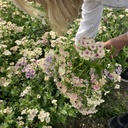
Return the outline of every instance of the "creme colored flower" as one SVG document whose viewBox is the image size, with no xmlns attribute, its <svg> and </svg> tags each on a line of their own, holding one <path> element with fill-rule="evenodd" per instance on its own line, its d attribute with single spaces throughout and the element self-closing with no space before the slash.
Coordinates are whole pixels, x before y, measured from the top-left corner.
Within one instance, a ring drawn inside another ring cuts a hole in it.
<svg viewBox="0 0 128 128">
<path fill-rule="evenodd" d="M 116 84 L 115 87 L 115 89 L 120 89 L 120 85 L 118 84 Z"/>
<path fill-rule="evenodd" d="M 3 55 L 9 56 L 13 54 L 8 50 L 5 50 L 3 53 Z"/>
<path fill-rule="evenodd" d="M 55 105 L 57 105 L 57 100 L 52 100 L 52 102 L 51 103 Z"/>
</svg>

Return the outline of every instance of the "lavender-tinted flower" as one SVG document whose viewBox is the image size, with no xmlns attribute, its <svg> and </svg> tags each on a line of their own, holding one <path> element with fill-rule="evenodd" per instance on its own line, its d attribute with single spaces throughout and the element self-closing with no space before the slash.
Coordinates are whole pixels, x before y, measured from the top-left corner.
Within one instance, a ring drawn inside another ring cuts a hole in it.
<svg viewBox="0 0 128 128">
<path fill-rule="evenodd" d="M 51 64 L 53 60 L 53 59 L 52 55 L 49 55 L 45 60 L 45 64 L 51 63 L 49 64 Z"/>
<path fill-rule="evenodd" d="M 108 79 L 112 80 L 113 78 L 113 76 L 105 69 L 103 73 Z"/>
<path fill-rule="evenodd" d="M 44 72 L 50 77 L 54 76 L 53 75 L 54 68 L 53 61 L 53 57 L 50 53 L 44 60 Z"/>
<path fill-rule="evenodd" d="M 27 61 L 25 57 L 24 57 L 20 59 L 19 59 L 15 66 L 17 68 L 24 66 L 27 64 Z"/>
<path fill-rule="evenodd" d="M 107 76 L 109 72 L 105 69 L 104 69 L 103 73 L 106 77 Z"/>
<path fill-rule="evenodd" d="M 35 75 L 35 71 L 31 65 L 29 65 L 25 66 L 22 70 L 22 72 L 25 72 L 25 75 L 27 79 L 30 79 L 28 78 L 33 79 Z"/>
<path fill-rule="evenodd" d="M 39 44 L 42 44 L 44 46 L 48 45 L 48 40 L 45 38 L 41 40 L 39 40 L 35 43 Z"/>
<path fill-rule="evenodd" d="M 107 78 L 111 80 L 113 79 L 113 76 L 109 73 L 108 72 Z"/>
<path fill-rule="evenodd" d="M 118 66 L 116 70 L 116 73 L 120 75 L 122 72 L 122 67 L 120 66 Z"/>
</svg>

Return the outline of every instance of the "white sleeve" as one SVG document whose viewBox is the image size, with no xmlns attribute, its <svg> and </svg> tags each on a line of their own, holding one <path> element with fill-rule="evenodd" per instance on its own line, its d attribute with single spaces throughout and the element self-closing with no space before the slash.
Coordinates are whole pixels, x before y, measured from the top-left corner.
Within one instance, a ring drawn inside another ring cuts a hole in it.
<svg viewBox="0 0 128 128">
<path fill-rule="evenodd" d="M 89 38 L 91 37 L 94 38 L 96 36 L 100 22 L 102 15 L 103 8 L 102 4 L 93 0 L 85 0 L 82 6 L 82 22 L 81 20 L 80 25 L 75 37 L 76 43 L 77 43 L 80 37 L 84 35 Z"/>
</svg>

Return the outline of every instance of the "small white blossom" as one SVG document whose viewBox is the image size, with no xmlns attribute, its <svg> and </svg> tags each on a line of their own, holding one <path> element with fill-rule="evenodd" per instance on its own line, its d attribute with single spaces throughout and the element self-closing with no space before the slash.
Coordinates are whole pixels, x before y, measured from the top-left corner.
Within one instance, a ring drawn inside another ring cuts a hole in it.
<svg viewBox="0 0 128 128">
<path fill-rule="evenodd" d="M 2 53 L 7 56 L 12 55 L 12 53 L 8 50 L 6 50 Z"/>
<path fill-rule="evenodd" d="M 57 100 L 52 100 L 52 104 L 57 105 Z"/>
<path fill-rule="evenodd" d="M 29 113 L 28 118 L 28 120 L 33 120 L 36 115 L 37 115 L 38 111 L 36 108 L 34 109 L 28 109 L 27 113 L 28 112 Z"/>
<path fill-rule="evenodd" d="M 39 100 L 41 97 L 41 95 L 38 94 L 37 97 Z"/>
<path fill-rule="evenodd" d="M 26 114 L 27 113 L 27 109 L 25 109 L 21 111 L 21 115 Z"/>
<path fill-rule="evenodd" d="M 41 122 L 42 122 L 46 121 L 47 123 L 50 122 L 50 117 L 49 116 L 50 114 L 49 113 L 44 111 L 45 110 L 41 110 L 38 115 L 38 120 L 39 118 Z"/>
<path fill-rule="evenodd" d="M 8 107 L 2 111 L 4 112 L 2 113 L 10 114 L 12 111 L 12 107 Z"/>
<path fill-rule="evenodd" d="M 120 89 L 120 85 L 118 84 L 116 84 L 115 87 L 115 89 Z"/>
</svg>

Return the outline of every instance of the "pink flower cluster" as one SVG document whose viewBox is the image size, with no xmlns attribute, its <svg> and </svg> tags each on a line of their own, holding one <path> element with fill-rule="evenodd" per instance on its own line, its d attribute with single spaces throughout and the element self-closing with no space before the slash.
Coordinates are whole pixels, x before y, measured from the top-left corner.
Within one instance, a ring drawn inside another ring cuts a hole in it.
<svg viewBox="0 0 128 128">
<path fill-rule="evenodd" d="M 22 72 L 24 72 L 27 79 L 30 79 L 28 78 L 32 79 L 36 76 L 35 75 L 36 72 L 34 68 L 31 64 L 27 64 L 27 59 L 24 57 L 22 57 L 22 59 L 21 57 L 15 65 L 15 67 L 18 71 L 19 68 L 22 68 Z"/>
<path fill-rule="evenodd" d="M 99 42 L 95 43 L 95 41 L 91 39 L 86 39 L 83 35 L 79 40 L 77 46 L 76 44 L 76 48 L 80 56 L 81 57 L 82 57 L 86 60 L 94 59 L 99 58 L 101 58 L 105 56 L 104 44 L 101 42 Z"/>
<path fill-rule="evenodd" d="M 22 70 L 22 72 L 25 72 L 25 75 L 28 80 L 29 78 L 32 79 L 34 78 L 36 72 L 35 72 L 34 68 L 30 65 L 26 65 Z"/>
<path fill-rule="evenodd" d="M 97 106 L 104 102 L 104 100 L 101 96 L 108 94 L 107 92 L 113 88 L 116 82 L 120 81 L 121 66 L 115 62 L 105 58 L 105 51 L 104 47 L 102 43 L 95 43 L 94 40 L 82 37 L 81 39 L 80 37 L 79 43 L 75 46 L 71 43 L 66 43 L 66 41 L 62 43 L 56 43 L 54 48 L 56 48 L 56 49 L 47 55 L 44 62 L 44 71 L 49 77 L 53 77 L 55 82 L 56 82 L 57 89 L 64 95 L 68 98 L 69 98 L 72 105 L 74 107 L 81 113 L 85 115 L 90 114 L 96 113 L 97 111 Z M 107 87 L 109 82 L 109 87 Z"/>
<path fill-rule="evenodd" d="M 23 57 L 19 59 L 15 66 L 17 68 L 19 68 L 26 65 L 27 63 L 27 59 L 24 57 Z"/>
<path fill-rule="evenodd" d="M 44 67 L 44 71 L 49 77 L 53 77 L 54 69 L 54 62 L 53 64 L 54 59 L 53 55 L 50 53 L 47 55 L 46 56 L 44 60 L 43 67 Z"/>
</svg>

